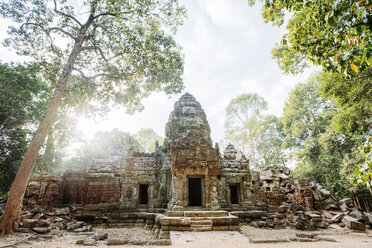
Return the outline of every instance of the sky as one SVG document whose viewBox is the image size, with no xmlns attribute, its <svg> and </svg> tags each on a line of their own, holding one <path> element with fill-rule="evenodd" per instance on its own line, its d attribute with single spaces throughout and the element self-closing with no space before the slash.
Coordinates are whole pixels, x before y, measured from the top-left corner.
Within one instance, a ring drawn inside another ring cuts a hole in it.
<svg viewBox="0 0 372 248">
<path fill-rule="evenodd" d="M 86 119 L 79 120 L 78 127 L 88 138 L 92 138 L 96 131 L 108 131 L 114 128 L 127 132 L 134 133 L 143 128 L 151 128 L 164 137 L 165 125 L 176 101 L 186 92 L 192 94 L 201 104 L 207 116 L 211 129 L 211 137 L 214 142 L 218 142 L 224 138 L 225 108 L 231 99 L 243 93 L 257 93 L 268 101 L 268 114 L 274 114 L 280 116 L 289 93 L 296 83 L 305 80 L 314 69 L 310 69 L 299 75 L 295 76 L 284 75 L 271 57 L 271 50 L 285 32 L 285 27 L 278 28 L 264 23 L 259 6 L 250 7 L 247 0 L 178 0 L 186 7 L 188 16 L 183 26 L 179 27 L 176 40 L 183 48 L 185 59 L 185 71 L 183 76 L 185 89 L 182 93 L 169 97 L 162 93 L 156 93 L 143 100 L 145 109 L 141 112 L 134 115 L 127 115 L 124 108 L 113 109 L 107 116 L 105 120 L 98 120 L 94 121 Z M 7 48 L 0 46 L 0 58 L 1 62 L 23 61 Z M 0 25 L 0 40 L 5 39 L 7 23 L 1 20 Z"/>
</svg>

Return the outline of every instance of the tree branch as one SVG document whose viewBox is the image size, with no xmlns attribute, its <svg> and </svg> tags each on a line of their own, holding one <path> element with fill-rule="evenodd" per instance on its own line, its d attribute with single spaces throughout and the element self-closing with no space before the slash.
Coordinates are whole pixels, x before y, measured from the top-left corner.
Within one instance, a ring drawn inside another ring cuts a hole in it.
<svg viewBox="0 0 372 248">
<path fill-rule="evenodd" d="M 97 15 L 93 17 L 94 20 L 100 18 L 98 17 L 107 16 L 111 16 L 115 17 L 122 14 L 130 14 L 136 12 L 134 11 L 125 11 L 117 13 L 108 12 L 104 12 Z"/>
<path fill-rule="evenodd" d="M 35 26 L 41 29 L 48 37 L 50 41 L 50 45 L 53 52 L 59 55 L 61 55 L 59 51 L 57 51 L 52 38 L 50 35 L 50 31 L 46 30 L 43 26 L 37 23 L 27 22 L 21 25 L 19 29 L 23 32 L 26 33 L 25 29 L 24 31 L 24 26 L 31 25 Z M 30 43 L 32 43 L 31 40 Z"/>
<path fill-rule="evenodd" d="M 83 26 L 76 18 L 71 15 L 67 14 L 62 12 L 57 9 L 57 4 L 56 0 L 53 0 L 54 4 L 54 12 L 59 14 L 65 17 L 72 19 L 74 21 L 81 27 Z"/>
<path fill-rule="evenodd" d="M 49 33 L 53 31 L 54 30 L 60 31 L 61 32 L 72 39 L 76 41 L 77 37 L 74 36 L 70 33 L 66 31 L 61 28 L 57 27 L 50 27 L 52 28 L 48 28 L 46 31 Z"/>
<path fill-rule="evenodd" d="M 78 72 L 84 79 L 90 81 L 94 80 L 99 77 L 106 76 L 108 75 L 104 73 L 97 74 L 93 76 L 86 76 L 82 70 L 78 68 L 74 67 L 73 70 Z"/>
<path fill-rule="evenodd" d="M 102 49 L 100 47 L 96 46 L 84 46 L 83 48 L 82 46 L 82 51 L 87 50 L 95 50 L 99 52 L 103 60 L 107 63 L 109 63 L 109 61 L 105 56 Z"/>
</svg>

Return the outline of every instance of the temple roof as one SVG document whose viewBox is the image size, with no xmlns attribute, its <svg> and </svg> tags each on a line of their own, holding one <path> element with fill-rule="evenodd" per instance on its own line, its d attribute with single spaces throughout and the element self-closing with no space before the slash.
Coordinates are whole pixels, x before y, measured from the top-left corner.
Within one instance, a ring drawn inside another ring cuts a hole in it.
<svg viewBox="0 0 372 248">
<path fill-rule="evenodd" d="M 200 104 L 195 98 L 195 97 L 188 93 L 185 93 L 174 105 L 174 110 L 170 114 L 168 121 L 166 125 L 165 136 L 165 140 L 164 144 L 175 144 L 185 137 L 192 135 L 197 138 L 198 142 L 202 145 L 212 146 L 212 142 L 210 136 L 210 127 L 206 117 L 205 113 Z"/>
</svg>

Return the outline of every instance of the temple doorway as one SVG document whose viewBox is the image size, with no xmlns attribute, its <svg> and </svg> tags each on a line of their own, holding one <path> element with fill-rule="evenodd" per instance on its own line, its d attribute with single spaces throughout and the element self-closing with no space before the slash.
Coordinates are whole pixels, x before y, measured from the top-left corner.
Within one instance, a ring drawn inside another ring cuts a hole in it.
<svg viewBox="0 0 372 248">
<path fill-rule="evenodd" d="M 239 196 L 238 185 L 229 185 L 230 193 L 230 200 L 231 204 L 239 204 Z"/>
<path fill-rule="evenodd" d="M 148 186 L 150 185 L 146 184 L 140 184 L 139 187 L 139 204 L 148 204 Z"/>
<path fill-rule="evenodd" d="M 189 197 L 188 202 L 189 202 L 189 206 L 202 206 L 202 182 L 201 178 L 189 178 L 188 185 L 188 192 Z"/>
</svg>

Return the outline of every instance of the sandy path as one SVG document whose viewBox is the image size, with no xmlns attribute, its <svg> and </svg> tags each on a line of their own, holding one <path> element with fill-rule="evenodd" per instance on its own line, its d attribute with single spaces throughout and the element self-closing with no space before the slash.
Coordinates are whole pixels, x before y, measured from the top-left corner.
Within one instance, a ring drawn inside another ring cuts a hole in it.
<svg viewBox="0 0 372 248">
<path fill-rule="evenodd" d="M 314 242 L 308 242 L 268 243 L 260 244 L 250 243 L 248 238 L 258 239 L 279 238 L 287 238 L 294 237 L 298 233 L 314 233 L 314 232 L 302 232 L 297 230 L 287 229 L 276 230 L 255 228 L 248 226 L 241 226 L 242 234 L 233 232 L 204 232 L 202 233 L 176 232 L 185 240 L 176 242 L 171 247 L 187 248 L 228 248 L 232 247 L 241 248 L 282 248 L 286 247 L 291 248 L 318 248 L 322 247 L 329 248 L 349 248 L 353 247 L 360 248 L 372 248 L 372 230 L 370 229 L 362 233 L 353 232 L 347 229 L 340 229 L 338 230 L 332 229 L 317 231 L 315 233 L 319 233 L 323 237 L 335 238 L 338 242 L 328 242 L 324 241 Z M 76 235 L 64 232 L 60 232 L 59 234 L 54 236 L 53 239 L 40 241 L 35 240 L 16 246 L 20 248 L 67 248 L 84 247 L 86 246 L 76 245 L 76 240 L 84 238 L 84 236 Z M 109 238 L 122 238 L 124 237 L 136 239 L 145 239 L 149 240 L 154 237 L 151 231 L 138 228 L 119 228 L 111 229 L 97 228 L 93 231 L 105 232 L 109 232 Z M 0 238 L 0 247 L 7 244 L 11 244 L 21 239 L 26 235 L 22 234 L 18 234 L 4 238 Z M 138 246 L 107 246 L 102 242 L 93 247 L 105 248 L 110 247 L 140 247 Z M 168 246 L 146 246 L 149 247 L 161 247 L 163 248 Z"/>
</svg>

